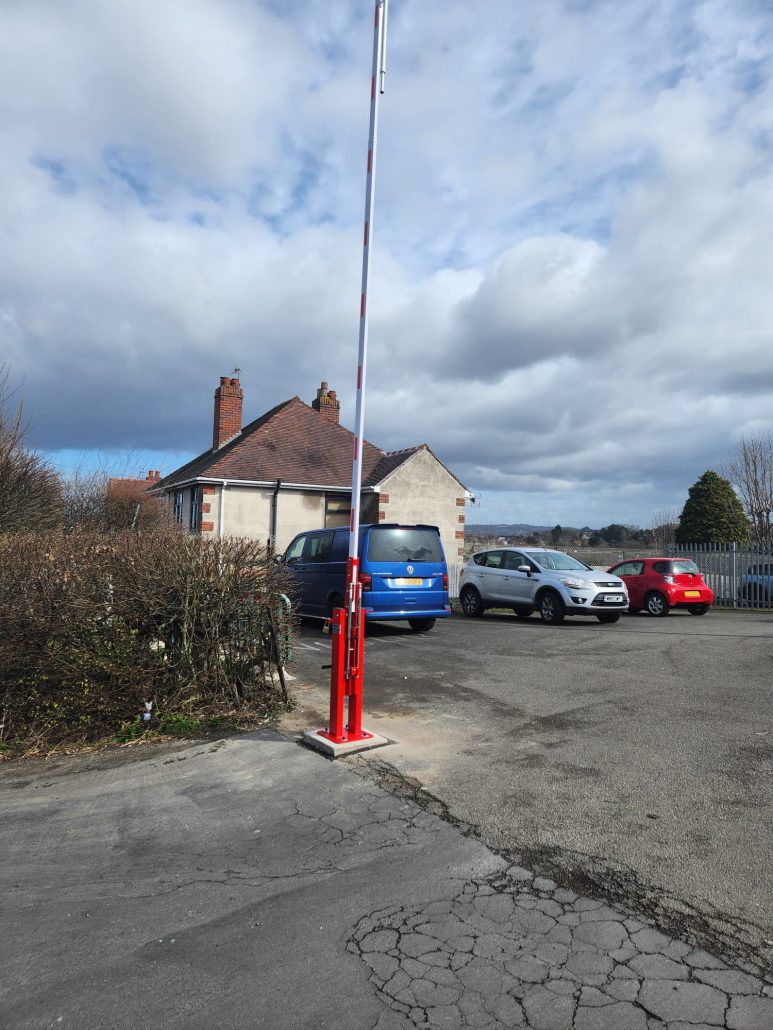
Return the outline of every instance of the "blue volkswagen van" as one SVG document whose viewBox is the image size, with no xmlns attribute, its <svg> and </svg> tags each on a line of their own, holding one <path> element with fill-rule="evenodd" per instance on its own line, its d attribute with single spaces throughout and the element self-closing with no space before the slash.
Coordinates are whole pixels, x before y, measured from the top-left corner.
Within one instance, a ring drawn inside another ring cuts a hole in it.
<svg viewBox="0 0 773 1030">
<path fill-rule="evenodd" d="M 437 618 L 450 617 L 447 566 L 438 529 L 434 526 L 378 523 L 361 526 L 359 548 L 362 603 L 366 621 L 407 620 L 412 629 L 418 632 L 430 630 Z M 297 535 L 286 548 L 282 561 L 295 577 L 301 602 L 301 615 L 328 617 L 335 607 L 343 607 L 350 531 L 348 527 L 308 531 Z"/>
</svg>

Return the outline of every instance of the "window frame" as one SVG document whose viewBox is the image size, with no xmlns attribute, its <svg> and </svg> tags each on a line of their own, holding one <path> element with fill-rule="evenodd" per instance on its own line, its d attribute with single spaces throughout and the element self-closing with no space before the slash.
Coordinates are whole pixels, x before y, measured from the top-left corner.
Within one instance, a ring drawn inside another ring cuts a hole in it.
<svg viewBox="0 0 773 1030">
<path fill-rule="evenodd" d="M 190 511 L 189 514 L 189 528 L 192 533 L 201 533 L 203 487 L 200 485 L 195 485 L 191 487 Z"/>
<path fill-rule="evenodd" d="M 324 522 L 325 528 L 330 530 L 343 527 L 350 525 L 351 517 L 351 495 L 337 495 L 325 494 Z"/>
</svg>

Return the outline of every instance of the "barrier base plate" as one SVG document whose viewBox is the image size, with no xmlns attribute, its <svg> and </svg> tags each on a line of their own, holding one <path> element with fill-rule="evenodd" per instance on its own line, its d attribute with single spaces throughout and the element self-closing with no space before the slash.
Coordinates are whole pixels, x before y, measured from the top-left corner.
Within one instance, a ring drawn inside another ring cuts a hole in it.
<svg viewBox="0 0 773 1030">
<path fill-rule="evenodd" d="M 360 739 L 338 743 L 332 741 L 325 736 L 321 730 L 313 731 L 304 731 L 303 740 L 305 744 L 333 758 L 390 744 L 392 741 L 378 734 L 362 731 L 368 735 Z"/>
</svg>

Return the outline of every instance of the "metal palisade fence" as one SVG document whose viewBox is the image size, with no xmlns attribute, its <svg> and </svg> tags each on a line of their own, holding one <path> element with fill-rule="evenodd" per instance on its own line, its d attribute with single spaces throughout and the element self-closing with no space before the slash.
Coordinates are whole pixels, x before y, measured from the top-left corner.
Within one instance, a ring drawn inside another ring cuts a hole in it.
<svg viewBox="0 0 773 1030">
<path fill-rule="evenodd" d="M 630 546 L 610 548 L 560 548 L 592 567 L 603 570 L 626 558 L 659 556 L 692 559 L 696 564 L 715 595 L 715 606 L 736 609 L 755 608 L 773 610 L 773 554 L 750 545 L 731 543 L 715 544 L 675 544 L 656 550 Z M 459 575 L 463 563 L 449 564 L 449 596 L 455 598 L 459 596 Z"/>
<path fill-rule="evenodd" d="M 721 544 L 693 544 L 673 545 L 668 552 L 671 556 L 690 558 L 698 565 L 706 582 L 715 593 L 715 604 L 724 607 L 773 609 L 773 555 L 750 545 L 725 543 Z"/>
</svg>

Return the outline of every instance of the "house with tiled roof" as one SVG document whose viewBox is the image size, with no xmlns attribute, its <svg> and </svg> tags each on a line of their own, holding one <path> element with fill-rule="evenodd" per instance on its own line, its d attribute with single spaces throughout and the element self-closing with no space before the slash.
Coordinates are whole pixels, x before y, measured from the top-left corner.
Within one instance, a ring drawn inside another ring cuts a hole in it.
<svg viewBox="0 0 773 1030">
<path fill-rule="evenodd" d="M 242 427 L 243 391 L 238 377 L 222 377 L 215 392 L 212 447 L 157 482 L 153 490 L 167 495 L 175 518 L 189 530 L 207 536 L 244 536 L 259 539 L 280 552 L 299 531 L 349 524 L 354 434 L 339 423 L 340 401 L 324 381 L 310 406 L 295 395 Z M 449 562 L 459 560 L 463 553 L 465 501 L 469 491 L 424 443 L 389 453 L 365 441 L 362 456 L 361 522 L 425 523 L 438 525 Z"/>
</svg>

